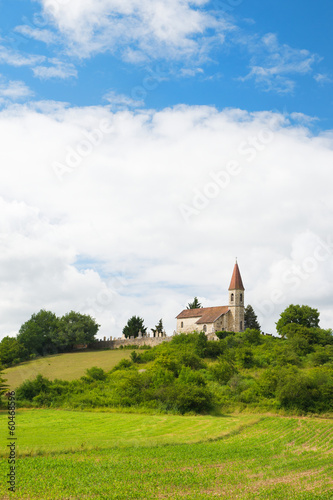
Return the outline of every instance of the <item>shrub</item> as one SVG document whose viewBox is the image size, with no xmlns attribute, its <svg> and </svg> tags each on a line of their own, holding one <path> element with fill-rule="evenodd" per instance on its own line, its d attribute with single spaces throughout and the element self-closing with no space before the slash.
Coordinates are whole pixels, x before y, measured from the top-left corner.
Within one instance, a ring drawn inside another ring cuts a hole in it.
<svg viewBox="0 0 333 500">
<path fill-rule="evenodd" d="M 190 367 L 182 366 L 181 370 L 179 374 L 178 381 L 185 384 L 194 384 L 198 386 L 205 386 L 206 382 L 202 374 L 196 371 L 193 371 Z"/>
<path fill-rule="evenodd" d="M 190 412 L 197 412 L 199 413 L 206 412 L 212 409 L 214 405 L 213 400 L 213 395 L 207 387 L 198 387 L 192 384 L 186 384 L 179 382 L 170 386 L 162 388 L 156 392 L 156 396 L 164 405 L 166 409 L 176 411 L 182 414 Z"/>
<path fill-rule="evenodd" d="M 118 364 L 114 367 L 112 371 L 122 370 L 128 368 L 132 367 L 133 365 L 132 361 L 131 361 L 127 359 L 121 359 Z"/>
<path fill-rule="evenodd" d="M 333 360 L 333 346 L 329 345 L 325 346 L 317 346 L 315 347 L 315 351 L 311 353 L 308 355 L 308 359 L 311 365 L 314 366 L 319 366 L 328 363 Z"/>
<path fill-rule="evenodd" d="M 18 401 L 25 400 L 32 401 L 36 395 L 37 397 L 41 393 L 47 394 L 49 391 L 52 383 L 49 379 L 45 378 L 40 374 L 33 380 L 27 380 L 18 387 L 16 391 L 16 396 Z"/>
<path fill-rule="evenodd" d="M 148 374 L 151 378 L 151 382 L 153 387 L 156 388 L 173 384 L 173 383 L 175 379 L 175 374 L 171 371 L 160 366 L 155 366 L 155 368 L 150 370 L 149 370 Z"/>
<path fill-rule="evenodd" d="M 239 348 L 237 352 L 236 358 L 239 365 L 244 368 L 251 368 L 254 364 L 254 360 L 253 353 L 251 349 L 246 347 L 242 347 L 244 348 Z"/>
<path fill-rule="evenodd" d="M 88 379 L 97 380 L 105 380 L 107 376 L 107 375 L 103 369 L 98 367 L 93 367 L 91 368 L 86 370 L 86 374 Z"/>
<path fill-rule="evenodd" d="M 216 363 L 209 368 L 209 372 L 212 374 L 213 379 L 217 381 L 221 384 L 225 384 L 238 372 L 234 365 L 231 361 L 225 360 L 224 358 L 220 357 L 217 363 Z"/>
</svg>

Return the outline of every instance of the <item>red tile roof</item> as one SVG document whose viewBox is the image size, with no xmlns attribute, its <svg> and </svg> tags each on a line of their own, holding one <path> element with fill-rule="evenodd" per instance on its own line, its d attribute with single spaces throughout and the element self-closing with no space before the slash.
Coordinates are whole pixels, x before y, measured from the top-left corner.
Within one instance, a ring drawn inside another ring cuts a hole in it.
<svg viewBox="0 0 333 500">
<path fill-rule="evenodd" d="M 237 262 L 236 263 L 234 267 L 233 273 L 230 284 L 229 289 L 230 290 L 245 290 L 245 289 L 243 285 L 241 276 Z"/>
<path fill-rule="evenodd" d="M 192 309 L 186 309 L 181 312 L 177 317 L 177 319 L 195 318 L 197 317 L 199 318 L 196 324 L 200 324 L 211 323 L 215 322 L 221 315 L 226 314 L 229 310 L 229 306 L 219 306 L 215 307 L 202 308 Z"/>
</svg>

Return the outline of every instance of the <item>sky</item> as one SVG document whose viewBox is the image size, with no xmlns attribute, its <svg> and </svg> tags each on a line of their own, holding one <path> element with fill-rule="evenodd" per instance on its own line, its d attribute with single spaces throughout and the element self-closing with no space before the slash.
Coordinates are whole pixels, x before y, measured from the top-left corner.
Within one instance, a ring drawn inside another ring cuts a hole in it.
<svg viewBox="0 0 333 500">
<path fill-rule="evenodd" d="M 142 317 L 149 331 L 162 318 L 168 336 L 176 327 L 175 318 L 196 295 L 204 307 L 226 305 L 233 266 L 237 257 L 245 288 L 245 304 L 252 304 L 264 332 L 275 333 L 275 323 L 288 304 L 306 304 L 319 310 L 322 328 L 333 328 L 333 233 L 332 226 L 333 104 L 332 3 L 326 0 L 316 2 L 257 0 L 0 0 L 0 337 L 16 335 L 21 325 L 41 309 L 51 310 L 60 316 L 72 310 L 93 316 L 100 325 L 98 337 L 120 337 L 127 320 L 134 315 Z"/>
</svg>

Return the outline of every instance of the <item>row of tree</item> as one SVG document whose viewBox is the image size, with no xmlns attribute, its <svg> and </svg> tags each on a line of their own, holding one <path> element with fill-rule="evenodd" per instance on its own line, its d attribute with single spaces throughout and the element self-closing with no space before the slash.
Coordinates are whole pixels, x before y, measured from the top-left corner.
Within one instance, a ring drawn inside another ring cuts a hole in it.
<svg viewBox="0 0 333 500">
<path fill-rule="evenodd" d="M 91 316 L 72 311 L 61 317 L 57 317 L 53 312 L 42 310 L 37 313 L 32 315 L 30 319 L 22 325 L 16 338 L 7 336 L 1 340 L 0 347 L 0 363 L 4 366 L 9 366 L 28 359 L 34 356 L 52 354 L 60 352 L 71 352 L 76 344 L 87 344 L 94 342 L 99 326 Z"/>
<path fill-rule="evenodd" d="M 138 316 L 132 316 L 128 321 L 124 328 L 122 332 L 125 337 L 128 338 L 134 337 L 134 338 L 138 337 L 140 331 L 144 336 L 147 332 L 147 328 L 144 324 L 144 320 Z M 158 323 L 155 327 L 151 329 L 154 335 L 160 334 L 164 331 L 163 322 L 161 318 Z"/>
</svg>

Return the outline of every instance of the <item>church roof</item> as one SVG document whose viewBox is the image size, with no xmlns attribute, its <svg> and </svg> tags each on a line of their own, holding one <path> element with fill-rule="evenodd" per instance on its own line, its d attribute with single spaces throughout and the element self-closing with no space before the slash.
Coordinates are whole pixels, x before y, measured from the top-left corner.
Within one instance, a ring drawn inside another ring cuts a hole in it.
<svg viewBox="0 0 333 500">
<path fill-rule="evenodd" d="M 193 309 L 186 309 L 181 312 L 177 317 L 177 319 L 181 319 L 192 318 L 198 317 L 199 318 L 196 324 L 200 324 L 211 323 L 215 322 L 221 315 L 226 314 L 229 310 L 229 306 L 218 306 L 216 307 L 201 308 Z"/>
<path fill-rule="evenodd" d="M 237 262 L 236 263 L 234 267 L 233 273 L 230 284 L 229 289 L 230 290 L 245 290 L 245 288 L 244 288 L 241 276 Z"/>
</svg>

